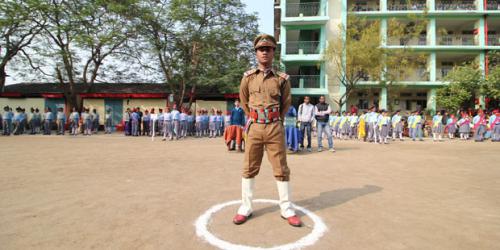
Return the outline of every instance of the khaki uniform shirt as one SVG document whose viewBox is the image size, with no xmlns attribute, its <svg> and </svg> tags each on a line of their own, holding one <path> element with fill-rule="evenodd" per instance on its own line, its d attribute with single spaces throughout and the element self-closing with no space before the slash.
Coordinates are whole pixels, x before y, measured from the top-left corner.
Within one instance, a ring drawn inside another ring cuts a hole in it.
<svg viewBox="0 0 500 250">
<path fill-rule="evenodd" d="M 244 73 L 244 75 L 241 81 L 239 94 L 241 105 L 246 114 L 249 115 L 251 109 L 258 109 L 263 108 L 267 109 L 274 108 L 280 108 L 280 117 L 283 122 L 286 113 L 291 104 L 291 86 L 288 80 L 289 76 L 284 73 L 271 70 L 266 73 L 263 71 L 258 69 L 254 69 Z"/>
</svg>

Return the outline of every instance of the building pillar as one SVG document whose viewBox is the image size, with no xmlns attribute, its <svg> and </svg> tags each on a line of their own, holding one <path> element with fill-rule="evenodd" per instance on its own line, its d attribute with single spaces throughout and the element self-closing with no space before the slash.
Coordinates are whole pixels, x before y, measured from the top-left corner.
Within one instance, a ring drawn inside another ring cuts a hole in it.
<svg viewBox="0 0 500 250">
<path fill-rule="evenodd" d="M 476 0 L 475 3 L 477 7 L 478 12 L 479 11 L 481 11 L 485 10 L 486 5 L 485 7 L 484 5 L 486 4 L 486 1 L 482 0 Z"/>
<path fill-rule="evenodd" d="M 435 9 L 435 0 L 427 0 L 426 4 L 429 11 L 434 11 Z"/>
<path fill-rule="evenodd" d="M 481 51 L 479 55 L 479 65 L 484 78 L 485 76 L 486 78 L 486 69 L 487 65 L 486 64 L 487 56 L 485 51 Z M 477 97 L 479 101 L 479 106 L 475 108 L 477 108 L 482 107 L 484 110 L 485 106 L 485 96 L 479 94 Z"/>
<path fill-rule="evenodd" d="M 387 0 L 380 0 L 379 4 L 380 8 L 380 11 L 383 12 L 387 11 Z"/>
<path fill-rule="evenodd" d="M 347 27 L 347 12 L 348 8 L 347 4 L 347 0 L 341 0 L 341 10 L 340 8 L 341 14 L 341 21 L 344 26 Z M 346 93 L 346 88 L 344 85 L 339 82 L 339 89 L 338 98 L 339 98 Z M 342 68 L 343 66 L 345 70 L 346 64 L 346 52 L 344 49 L 343 53 L 342 64 Z M 342 107 L 339 107 L 340 111 L 346 111 L 347 107 L 347 99 L 346 97 L 346 101 Z M 345 43 L 346 40 L 346 36 L 345 32 L 343 32 L 343 36 L 342 38 Z M 329 92 L 331 97 L 333 97 L 333 93 Z"/>
<path fill-rule="evenodd" d="M 286 26 L 281 25 L 280 36 L 280 44 L 281 46 L 280 57 L 286 56 L 286 51 L 287 45 L 286 40 L 287 42 L 287 28 L 284 27 Z M 281 60 L 283 58 L 280 58 L 280 62 Z"/>
<path fill-rule="evenodd" d="M 430 46 L 435 46 L 436 44 L 436 19 L 434 18 L 429 18 L 429 21 L 427 27 L 427 44 Z"/>
<path fill-rule="evenodd" d="M 381 89 L 379 103 L 379 109 L 382 109 L 387 110 L 387 89 L 386 87 L 382 87 Z"/>
<path fill-rule="evenodd" d="M 485 26 L 485 17 L 483 16 L 475 23 L 475 27 L 477 34 L 477 40 L 475 40 L 479 42 L 476 44 L 482 47 L 486 46 Z"/>
<path fill-rule="evenodd" d="M 383 18 L 382 20 L 381 18 L 381 26 L 380 30 L 381 38 L 381 45 L 383 46 L 387 46 L 387 35 L 388 23 L 387 18 Z"/>
<path fill-rule="evenodd" d="M 432 88 L 428 90 L 427 95 L 427 109 L 431 111 L 431 115 L 434 115 L 436 112 L 436 88 Z"/>
<path fill-rule="evenodd" d="M 435 52 L 431 52 L 429 57 L 428 60 L 428 68 L 430 75 L 430 82 L 435 82 L 437 79 L 437 72 L 436 61 L 437 55 L 436 57 L 436 52 L 434 51 Z"/>
</svg>

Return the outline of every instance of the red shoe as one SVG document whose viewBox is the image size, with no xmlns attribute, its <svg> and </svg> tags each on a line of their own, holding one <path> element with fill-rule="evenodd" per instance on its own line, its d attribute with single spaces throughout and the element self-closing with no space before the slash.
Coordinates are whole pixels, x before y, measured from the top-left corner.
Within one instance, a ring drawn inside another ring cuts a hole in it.
<svg viewBox="0 0 500 250">
<path fill-rule="evenodd" d="M 233 218 L 233 223 L 237 225 L 239 225 L 245 223 L 252 215 L 253 214 L 249 214 L 248 216 L 241 215 L 239 214 L 235 214 L 237 215 Z"/>
<path fill-rule="evenodd" d="M 296 227 L 301 227 L 302 225 L 302 223 L 299 217 L 295 215 L 287 218 L 286 218 L 282 216 L 282 218 L 287 220 L 289 224 L 290 225 Z"/>
</svg>

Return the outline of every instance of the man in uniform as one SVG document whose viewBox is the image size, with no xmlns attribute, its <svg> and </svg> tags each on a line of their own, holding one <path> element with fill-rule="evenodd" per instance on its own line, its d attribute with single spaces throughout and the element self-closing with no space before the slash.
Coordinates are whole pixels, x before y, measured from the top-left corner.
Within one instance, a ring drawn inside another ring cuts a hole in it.
<svg viewBox="0 0 500 250">
<path fill-rule="evenodd" d="M 302 222 L 295 212 L 289 199 L 290 195 L 289 180 L 290 171 L 287 165 L 283 122 L 286 113 L 291 104 L 291 96 L 289 78 L 287 74 L 274 71 L 271 67 L 273 61 L 276 44 L 275 38 L 266 34 L 257 37 L 254 42 L 254 46 L 258 63 L 258 68 L 245 72 L 241 81 L 239 94 L 242 108 L 249 117 L 242 181 L 242 204 L 233 220 L 234 224 L 243 224 L 252 214 L 252 200 L 255 178 L 258 173 L 261 165 L 263 154 L 265 149 L 273 169 L 274 176 L 277 182 L 279 197 L 279 203 L 282 218 L 286 219 L 291 226 L 301 226 Z"/>
</svg>

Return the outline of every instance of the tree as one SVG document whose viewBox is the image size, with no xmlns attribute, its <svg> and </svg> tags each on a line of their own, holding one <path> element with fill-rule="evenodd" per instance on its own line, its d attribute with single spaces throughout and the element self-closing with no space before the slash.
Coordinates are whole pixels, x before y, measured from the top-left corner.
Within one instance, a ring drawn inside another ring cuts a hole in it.
<svg viewBox="0 0 500 250">
<path fill-rule="evenodd" d="M 330 41 L 325 53 L 325 59 L 331 63 L 332 67 L 329 68 L 331 75 L 335 76 L 339 82 L 345 89 L 344 92 L 333 101 L 341 108 L 345 105 L 352 92 L 357 86 L 360 81 L 365 80 L 369 77 L 380 74 L 380 67 L 381 51 L 380 46 L 381 42 L 380 31 L 380 21 L 369 21 L 363 18 L 352 16 L 348 16 L 347 27 L 343 25 L 339 25 L 339 33 L 337 37 Z"/>
<path fill-rule="evenodd" d="M 419 36 L 426 26 L 424 19 L 411 16 L 406 17 L 409 21 L 408 25 L 403 25 L 395 19 L 388 20 L 388 36 L 403 41 L 398 48 L 390 48 L 381 45 L 386 41 L 382 41 L 380 30 L 380 21 L 376 20 L 370 20 L 354 16 L 348 16 L 347 27 L 339 26 L 340 34 L 330 42 L 325 54 L 325 59 L 332 64 L 331 73 L 336 76 L 341 86 L 345 87 L 345 92 L 333 100 L 342 108 L 345 104 L 353 91 L 358 87 L 359 82 L 369 80 L 379 82 L 378 87 L 386 87 L 388 91 L 389 97 L 395 96 L 400 88 L 405 87 L 397 84 L 414 73 L 416 68 L 422 65 L 426 60 L 426 55 L 414 53 L 407 42 Z M 389 109 L 392 109 L 392 102 L 389 100 Z"/>
<path fill-rule="evenodd" d="M 500 101 L 500 69 L 499 65 L 500 61 L 500 51 L 492 51 L 488 54 L 489 62 L 489 69 L 484 83 L 481 89 L 481 94 L 488 98 L 492 99 L 490 100 Z"/>
<path fill-rule="evenodd" d="M 50 57 L 55 64 L 45 64 L 44 68 L 53 67 L 52 75 L 56 78 L 63 90 L 65 97 L 69 104 L 70 108 L 75 107 L 81 111 L 83 102 L 79 97 L 79 93 L 90 91 L 94 83 L 98 80 L 101 69 L 106 59 L 110 57 L 124 52 L 128 40 L 134 33 L 129 19 L 125 18 L 128 14 L 129 7 L 134 1 L 75 0 L 53 0 L 47 1 L 38 10 L 41 16 L 47 20 L 42 33 L 44 39 L 40 41 L 37 51 L 43 55 L 46 61 Z M 48 75 L 51 73 L 43 73 Z"/>
<path fill-rule="evenodd" d="M 373 76 L 379 83 L 379 85 L 387 89 L 387 97 L 388 109 L 393 111 L 393 100 L 399 98 L 400 90 L 406 87 L 401 82 L 411 80 L 420 80 L 428 76 L 427 72 L 420 70 L 426 67 L 427 56 L 422 53 L 416 53 L 410 46 L 412 40 L 416 40 L 426 30 L 427 22 L 423 17 L 410 16 L 406 16 L 408 23 L 404 25 L 397 19 L 392 19 L 388 21 L 388 37 L 398 39 L 400 48 L 381 48 L 382 59 L 379 65 L 380 74 Z"/>
<path fill-rule="evenodd" d="M 20 54 L 26 58 L 31 64 L 31 58 L 25 49 L 32 43 L 34 38 L 40 33 L 43 28 L 45 23 L 35 10 L 40 6 L 41 2 L 36 0 L 4 0 L 0 6 L 0 28 L 1 32 L 0 37 L 0 93 L 3 92 L 7 75 L 6 69 L 8 64 L 13 60 L 16 55 Z"/>
<path fill-rule="evenodd" d="M 164 82 L 167 89 L 175 98 L 175 102 L 180 106 L 188 96 L 189 98 L 189 107 L 192 103 L 197 87 L 203 85 L 217 87 L 222 90 L 235 90 L 243 71 L 250 66 L 253 39 L 257 34 L 256 16 L 244 13 L 244 6 L 239 0 L 206 1 L 181 0 L 161 1 L 142 1 L 141 9 L 136 12 L 141 14 L 139 30 L 145 46 L 144 50 L 150 53 L 150 58 L 154 60 L 152 66 L 162 73 Z"/>
<path fill-rule="evenodd" d="M 437 101 L 437 105 L 448 110 L 449 111 L 454 112 L 460 109 L 474 108 L 474 101 L 476 96 L 478 95 L 484 80 L 482 71 L 476 63 L 466 63 L 466 64 L 454 67 L 443 80 L 449 84 L 438 89 L 436 97 Z"/>
</svg>

